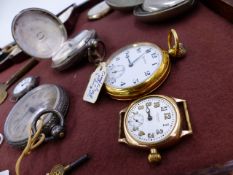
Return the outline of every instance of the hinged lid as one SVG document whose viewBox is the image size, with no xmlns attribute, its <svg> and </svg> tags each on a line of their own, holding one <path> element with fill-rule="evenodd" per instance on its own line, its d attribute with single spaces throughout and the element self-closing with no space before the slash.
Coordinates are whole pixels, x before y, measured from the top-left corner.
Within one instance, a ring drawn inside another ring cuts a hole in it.
<svg viewBox="0 0 233 175">
<path fill-rule="evenodd" d="M 61 47 L 63 43 L 67 40 L 67 33 L 65 28 L 62 22 L 54 15 L 48 11 L 43 9 L 35 8 L 30 8 L 22 11 L 15 17 L 12 23 L 12 33 L 14 38 L 16 42 L 22 50 L 31 56 L 38 58 L 44 59 L 48 59 L 52 57 Z"/>
</svg>

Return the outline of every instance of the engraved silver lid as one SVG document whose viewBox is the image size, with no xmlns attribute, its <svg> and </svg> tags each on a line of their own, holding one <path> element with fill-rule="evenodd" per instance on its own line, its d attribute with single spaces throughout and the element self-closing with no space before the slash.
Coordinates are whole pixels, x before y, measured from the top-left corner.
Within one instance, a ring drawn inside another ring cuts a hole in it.
<svg viewBox="0 0 233 175">
<path fill-rule="evenodd" d="M 54 15 L 48 11 L 43 9 L 35 8 L 30 8 L 22 11 L 15 17 L 12 23 L 12 34 L 16 42 L 22 50 L 31 56 L 38 58 L 44 59 L 48 59 L 52 57 L 60 48 L 63 43 L 67 40 L 67 33 L 65 28 L 62 22 Z"/>
</svg>

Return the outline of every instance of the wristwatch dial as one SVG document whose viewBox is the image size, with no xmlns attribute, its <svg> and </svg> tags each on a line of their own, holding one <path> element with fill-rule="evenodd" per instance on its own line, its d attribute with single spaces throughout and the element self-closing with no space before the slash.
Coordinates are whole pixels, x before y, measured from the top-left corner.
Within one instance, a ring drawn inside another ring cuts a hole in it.
<svg viewBox="0 0 233 175">
<path fill-rule="evenodd" d="M 162 141 L 166 139 L 171 134 L 174 129 L 177 122 L 177 114 L 173 104 L 165 98 L 157 96 L 150 96 L 149 98 L 145 98 L 135 103 L 128 109 L 125 120 L 126 127 L 127 131 L 132 138 L 137 141 L 141 143 L 150 144 L 154 144 Z"/>
<path fill-rule="evenodd" d="M 163 55 L 161 49 L 157 46 L 153 44 L 147 43 L 142 43 L 138 44 L 134 44 L 121 49 L 111 56 L 109 60 L 107 68 L 107 72 L 106 85 L 111 87 L 120 89 L 131 88 L 140 84 L 144 82 L 152 76 L 156 72 L 157 72 L 162 62 Z"/>
</svg>

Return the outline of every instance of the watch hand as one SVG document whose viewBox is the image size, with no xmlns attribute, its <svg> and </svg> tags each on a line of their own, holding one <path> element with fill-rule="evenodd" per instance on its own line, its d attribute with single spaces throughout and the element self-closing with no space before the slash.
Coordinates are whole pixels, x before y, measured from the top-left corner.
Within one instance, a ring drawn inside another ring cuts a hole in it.
<svg viewBox="0 0 233 175">
<path fill-rule="evenodd" d="M 138 123 L 142 124 L 142 122 L 138 122 L 140 121 L 134 118 L 132 119 Z"/>
<path fill-rule="evenodd" d="M 148 121 L 151 121 L 153 119 L 150 113 L 150 110 L 148 106 L 146 104 L 146 111 L 148 115 L 148 119 L 147 117 Z"/>
<path fill-rule="evenodd" d="M 129 63 L 129 67 L 132 67 L 133 65 L 133 64 L 127 56 L 127 59 Z"/>
<path fill-rule="evenodd" d="M 146 54 L 146 52 L 144 53 L 138 57 L 132 62 L 130 67 L 132 67 L 134 63 Z"/>
</svg>

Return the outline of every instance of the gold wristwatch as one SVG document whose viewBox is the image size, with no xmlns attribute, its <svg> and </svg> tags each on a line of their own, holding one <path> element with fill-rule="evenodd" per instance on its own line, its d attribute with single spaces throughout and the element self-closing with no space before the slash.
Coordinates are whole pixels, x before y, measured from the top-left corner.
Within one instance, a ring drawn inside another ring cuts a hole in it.
<svg viewBox="0 0 233 175">
<path fill-rule="evenodd" d="M 148 149 L 150 149 L 150 153 L 148 157 L 148 162 L 159 162 L 161 159 L 161 157 L 157 149 L 158 149 L 170 146 L 180 140 L 184 136 L 192 134 L 192 129 L 186 102 L 185 100 L 169 97 L 162 95 L 150 95 L 141 98 L 131 103 L 129 107 L 124 109 L 120 113 L 119 136 L 118 141 L 125 143 L 131 146 Z M 186 121 L 186 128 L 182 128 L 184 127 L 184 121 Z"/>
</svg>

